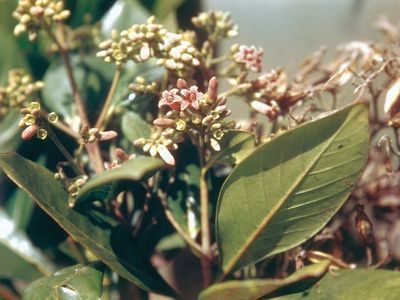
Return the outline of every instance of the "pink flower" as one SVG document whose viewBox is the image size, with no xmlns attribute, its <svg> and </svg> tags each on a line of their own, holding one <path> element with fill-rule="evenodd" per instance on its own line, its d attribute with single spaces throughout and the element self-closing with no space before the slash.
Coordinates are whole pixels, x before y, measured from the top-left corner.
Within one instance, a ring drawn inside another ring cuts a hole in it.
<svg viewBox="0 0 400 300">
<path fill-rule="evenodd" d="M 186 81 L 182 80 L 183 79 L 178 79 L 177 85 L 179 89 L 175 88 L 168 91 L 164 91 L 158 105 L 159 109 L 164 106 L 168 106 L 174 110 L 179 112 L 185 110 L 189 107 L 193 108 L 195 110 L 199 110 L 200 106 L 199 105 L 199 101 L 204 98 L 204 94 L 198 91 L 198 86 L 191 86 L 190 88 L 186 88 Z"/>
<path fill-rule="evenodd" d="M 254 46 L 252 46 L 240 45 L 238 49 L 234 55 L 234 59 L 236 63 L 242 64 L 249 70 L 255 72 L 260 72 L 261 70 L 262 63 L 263 49 L 261 48 L 258 49 Z"/>
<path fill-rule="evenodd" d="M 181 96 L 178 94 L 179 90 L 175 88 L 168 91 L 164 91 L 162 94 L 162 97 L 159 102 L 158 107 L 160 108 L 164 106 L 168 106 L 173 109 L 177 111 L 181 111 L 181 104 L 183 100 Z"/>
<path fill-rule="evenodd" d="M 200 92 L 198 92 L 198 87 L 196 86 L 192 86 L 188 89 L 182 89 L 181 92 L 182 97 L 183 95 L 183 100 L 181 106 L 181 110 L 185 110 L 188 106 L 190 106 L 197 110 L 199 109 L 199 100 L 200 100 L 204 98 L 204 94 Z"/>
</svg>

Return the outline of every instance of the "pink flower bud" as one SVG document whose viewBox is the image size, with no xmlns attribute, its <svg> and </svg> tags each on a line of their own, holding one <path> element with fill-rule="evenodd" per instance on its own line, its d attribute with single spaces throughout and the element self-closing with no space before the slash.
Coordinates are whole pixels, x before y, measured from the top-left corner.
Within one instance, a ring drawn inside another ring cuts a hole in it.
<svg viewBox="0 0 400 300">
<path fill-rule="evenodd" d="M 115 151 L 116 156 L 117 156 L 120 160 L 125 161 L 129 160 L 129 156 L 127 154 L 124 150 L 120 148 L 116 148 Z"/>
<path fill-rule="evenodd" d="M 251 103 L 251 107 L 258 112 L 263 114 L 267 114 L 271 109 L 271 105 L 270 107 L 268 104 L 258 101 L 252 101 Z"/>
<path fill-rule="evenodd" d="M 217 99 L 217 94 L 218 82 L 216 78 L 217 77 L 212 77 L 209 82 L 208 89 L 207 93 L 208 93 L 209 98 L 214 101 L 218 100 Z"/>
<path fill-rule="evenodd" d="M 180 89 L 186 89 L 188 86 L 187 82 L 184 79 L 180 78 L 177 81 L 177 87 Z"/>
<path fill-rule="evenodd" d="M 118 136 L 117 132 L 110 130 L 112 131 L 105 131 L 99 132 L 100 137 L 99 140 L 100 141 L 106 141 L 116 138 Z"/>
<path fill-rule="evenodd" d="M 33 136 L 35 136 L 38 130 L 38 126 L 35 124 L 33 125 L 31 125 L 24 129 L 21 135 L 22 139 L 28 141 L 26 140 L 30 140 Z"/>
<path fill-rule="evenodd" d="M 158 118 L 153 121 L 153 125 L 164 128 L 171 127 L 174 125 L 174 121 L 172 119 L 164 118 Z"/>
</svg>

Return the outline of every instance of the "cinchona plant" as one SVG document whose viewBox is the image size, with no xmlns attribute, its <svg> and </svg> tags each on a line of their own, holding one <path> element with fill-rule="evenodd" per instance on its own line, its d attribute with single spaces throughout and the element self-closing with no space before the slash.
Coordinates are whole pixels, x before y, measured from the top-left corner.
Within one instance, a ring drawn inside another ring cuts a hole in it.
<svg viewBox="0 0 400 300">
<path fill-rule="evenodd" d="M 228 13 L 219 11 L 203 12 L 191 18 L 193 30 L 173 30 L 178 2 L 155 1 L 151 12 L 133 0 L 119 0 L 102 6 L 99 1 L 68 1 L 68 7 L 59 0 L 21 0 L 0 3 L 1 11 L 12 11 L 17 24 L 10 18 L 1 23 L 1 39 L 8 54 L 9 64 L 1 60 L 0 113 L 0 168 L 19 188 L 1 180 L 4 199 L 0 214 L 0 278 L 0 298 L 14 299 L 144 299 L 159 294 L 178 299 L 298 299 L 398 299 L 400 295 L 400 276 L 394 271 L 373 269 L 389 263 L 396 269 L 396 257 L 382 256 L 373 228 L 372 201 L 397 188 L 386 180 L 384 188 L 375 182 L 397 172 L 396 161 L 390 159 L 398 154 L 396 146 L 399 122 L 400 69 L 400 31 L 384 18 L 377 24 L 386 37 L 385 43 L 353 42 L 342 45 L 326 62 L 323 47 L 305 60 L 290 78 L 282 68 L 263 71 L 263 48 L 233 44 L 228 53 L 217 53 L 219 41 L 237 36 L 238 29 Z M 248 120 L 234 120 L 230 109 L 239 98 L 248 106 Z M 384 127 L 395 132 L 393 136 L 381 135 Z M 386 152 L 377 150 L 378 138 Z M 14 34 L 22 37 L 15 39 L 9 31 L 14 24 Z"/>
</svg>

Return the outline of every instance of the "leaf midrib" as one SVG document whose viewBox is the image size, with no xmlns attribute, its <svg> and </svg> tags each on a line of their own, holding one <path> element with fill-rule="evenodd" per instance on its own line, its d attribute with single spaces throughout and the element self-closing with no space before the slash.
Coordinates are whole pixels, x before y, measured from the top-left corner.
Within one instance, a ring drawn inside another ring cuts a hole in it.
<svg viewBox="0 0 400 300">
<path fill-rule="evenodd" d="M 283 196 L 271 210 L 249 238 L 242 248 L 237 253 L 229 262 L 223 271 L 224 275 L 228 274 L 234 267 L 240 259 L 258 237 L 274 216 L 292 194 L 302 181 L 308 173 L 315 165 L 319 160 L 324 152 L 330 147 L 337 136 L 341 133 L 343 129 L 350 121 L 349 115 L 351 114 L 351 110 L 346 117 L 346 119 L 340 127 L 332 136 L 326 146 L 320 152 L 305 171 L 303 171 L 290 189 Z"/>
</svg>

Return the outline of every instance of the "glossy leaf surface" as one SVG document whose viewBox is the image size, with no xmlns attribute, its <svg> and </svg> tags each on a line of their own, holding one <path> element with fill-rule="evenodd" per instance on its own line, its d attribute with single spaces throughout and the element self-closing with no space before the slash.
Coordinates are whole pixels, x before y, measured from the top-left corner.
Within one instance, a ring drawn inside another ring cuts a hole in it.
<svg viewBox="0 0 400 300">
<path fill-rule="evenodd" d="M 251 133 L 246 131 L 240 130 L 230 130 L 226 132 L 220 142 L 221 147 L 221 151 L 213 153 L 213 154 L 207 164 L 207 167 L 210 167 L 217 162 L 223 162 L 233 164 L 238 164 L 253 151 L 255 150 L 256 146 L 255 136 Z"/>
<path fill-rule="evenodd" d="M 132 142 L 140 138 L 149 138 L 150 136 L 151 128 L 149 124 L 137 113 L 133 112 L 126 112 L 123 116 L 122 118 L 121 125 L 122 132 L 129 141 Z"/>
<path fill-rule="evenodd" d="M 21 279 L 29 281 L 42 277 L 44 275 L 49 275 L 54 270 L 51 262 L 33 245 L 29 239 L 23 232 L 18 230 L 12 220 L 7 217 L 6 213 L 2 210 L 0 210 L 0 277 L 15 278 Z"/>
<path fill-rule="evenodd" d="M 118 184 L 122 181 L 138 181 L 146 179 L 150 177 L 163 168 L 165 165 L 160 159 L 144 156 L 140 156 L 125 162 L 119 167 L 104 172 L 94 177 L 85 184 L 81 189 L 74 203 L 78 205 L 81 203 L 89 202 L 99 200 L 108 200 L 118 192 Z"/>
<path fill-rule="evenodd" d="M 199 300 L 218 300 L 222 299 L 237 300 L 253 300 L 258 299 L 290 285 L 299 284 L 304 281 L 314 279 L 315 281 L 321 277 L 327 272 L 330 262 L 328 261 L 322 261 L 322 262 L 302 268 L 285 279 L 263 279 L 241 280 L 233 280 L 215 284 L 203 291 L 199 296 Z"/>
<path fill-rule="evenodd" d="M 356 269 L 354 270 L 341 270 L 332 274 L 327 273 L 318 283 L 311 288 L 303 292 L 281 297 L 274 299 L 287 300 L 303 299 L 322 300 L 328 299 L 333 300 L 355 300 L 376 299 L 395 300 L 400 299 L 400 273 L 396 271 L 365 269 Z"/>
<path fill-rule="evenodd" d="M 128 238 L 129 233 L 125 228 L 106 216 L 91 211 L 87 212 L 78 211 L 68 207 L 68 195 L 52 173 L 43 167 L 13 153 L 0 154 L 0 167 L 15 183 L 26 191 L 37 203 L 46 212 L 77 241 L 86 247 L 99 259 L 120 275 L 146 290 L 167 294 L 174 294 L 169 287 L 150 264 L 135 242 Z"/>
<path fill-rule="evenodd" d="M 42 278 L 31 283 L 24 291 L 23 299 L 28 300 L 51 299 L 63 300 L 80 299 L 100 299 L 102 290 L 103 269 L 99 263 L 97 264 L 85 265 L 79 264 L 61 270 L 48 277 Z"/>
<path fill-rule="evenodd" d="M 217 239 L 220 251 L 223 272 L 227 273 L 234 269 L 238 269 L 259 260 L 287 250 L 300 244 L 318 232 L 338 210 L 348 197 L 363 169 L 368 157 L 369 141 L 368 118 L 368 107 L 363 104 L 354 104 L 327 116 L 305 124 L 283 134 L 261 146 L 235 168 L 224 184 L 219 197 L 217 212 Z"/>
</svg>

